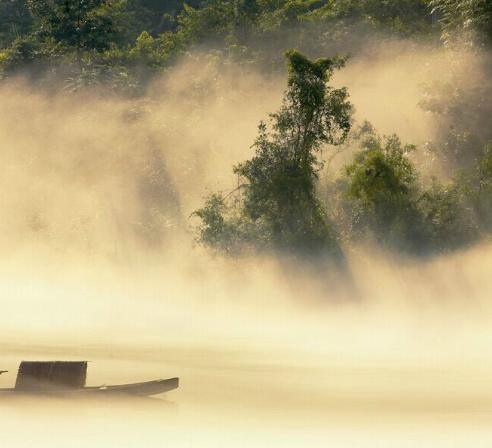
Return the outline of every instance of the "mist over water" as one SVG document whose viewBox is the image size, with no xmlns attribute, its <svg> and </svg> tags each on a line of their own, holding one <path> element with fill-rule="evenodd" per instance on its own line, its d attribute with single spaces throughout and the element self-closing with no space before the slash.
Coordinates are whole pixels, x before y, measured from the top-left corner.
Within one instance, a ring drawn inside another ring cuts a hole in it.
<svg viewBox="0 0 492 448">
<path fill-rule="evenodd" d="M 151 87 L 148 101 L 136 101 L 96 94 L 51 96 L 35 91 L 20 80 L 0 88 L 0 159 L 5 169 L 1 180 L 0 367 L 11 372 L 0 377 L 1 387 L 12 387 L 20 360 L 90 360 L 88 385 L 117 384 L 180 376 L 180 389 L 152 400 L 104 400 L 0 399 L 0 427 L 3 447 L 72 447 L 319 446 L 375 448 L 490 446 L 492 436 L 487 426 L 492 414 L 490 303 L 492 248 L 487 242 L 461 252 L 429 259 L 409 259 L 369 246 L 346 251 L 347 277 L 320 264 L 316 269 L 290 261 L 264 258 L 216 259 L 194 245 L 188 218 L 209 191 L 235 188 L 231 166 L 250 156 L 258 122 L 279 106 L 285 81 L 235 67 L 216 67 L 198 56 L 179 65 L 172 74 Z M 368 115 L 383 133 L 397 132 L 412 144 L 432 138 L 431 118 L 418 109 L 419 73 L 431 73 L 422 49 L 387 48 L 381 54 L 387 62 L 376 67 L 363 57 L 352 60 L 335 81 L 348 87 L 360 121 Z"/>
</svg>

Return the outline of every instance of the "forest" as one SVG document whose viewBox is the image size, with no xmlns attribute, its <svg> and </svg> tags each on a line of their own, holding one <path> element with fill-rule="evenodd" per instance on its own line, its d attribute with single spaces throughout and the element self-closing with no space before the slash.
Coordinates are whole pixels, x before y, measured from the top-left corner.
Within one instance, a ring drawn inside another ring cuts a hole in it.
<svg viewBox="0 0 492 448">
<path fill-rule="evenodd" d="M 230 166 L 231 176 L 238 180 L 225 189 L 208 190 L 195 187 L 204 200 L 188 214 L 182 210 L 163 158 L 165 146 L 149 152 L 139 170 L 139 193 L 148 203 L 131 228 L 150 246 L 161 248 L 166 229 L 173 225 L 188 230 L 197 243 L 216 255 L 230 257 L 267 253 L 309 257 L 321 255 L 338 256 L 347 248 L 370 242 L 387 250 L 418 257 L 440 254 L 465 248 L 490 237 L 492 228 L 492 2 L 485 0 L 191 0 L 185 3 L 173 0 L 0 0 L 0 73 L 2 89 L 19 81 L 49 96 L 69 95 L 75 103 L 86 95 L 126 100 L 126 113 L 137 119 L 158 81 L 174 75 L 183 61 L 203 61 L 217 71 L 233 68 L 271 80 L 282 79 L 283 99 L 257 127 L 257 135 L 250 143 L 253 155 Z M 419 145 L 393 134 L 382 135 L 372 123 L 371 115 L 356 120 L 350 89 L 333 81 L 372 45 L 398 43 L 425 49 L 431 59 L 438 53 L 449 62 L 432 82 L 422 84 L 418 106 L 433 122 L 433 138 Z M 30 230 L 38 235 L 52 233 L 54 219 L 41 212 L 24 217 Z M 190 85 L 185 101 L 205 95 L 199 86 Z M 186 145 L 185 137 L 174 136 L 173 145 Z M 192 127 L 195 109 L 191 108 L 187 123 Z M 88 220 L 79 219 L 77 228 L 86 228 Z"/>
</svg>

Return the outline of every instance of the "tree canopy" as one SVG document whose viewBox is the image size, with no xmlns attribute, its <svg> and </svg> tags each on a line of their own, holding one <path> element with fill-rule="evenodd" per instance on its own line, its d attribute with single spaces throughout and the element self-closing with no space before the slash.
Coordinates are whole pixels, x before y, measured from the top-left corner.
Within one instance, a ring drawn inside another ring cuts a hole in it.
<svg viewBox="0 0 492 448">
<path fill-rule="evenodd" d="M 51 62 L 63 76 L 77 76 L 88 67 L 83 64 L 73 65 L 71 57 L 82 59 L 92 67 L 100 67 L 101 84 L 110 72 L 121 73 L 122 69 L 132 78 L 132 83 L 145 84 L 152 76 L 169 67 L 181 55 L 195 48 L 219 51 L 236 62 L 256 63 L 260 69 L 280 71 L 284 69 L 281 54 L 290 48 L 295 47 L 316 57 L 322 57 L 327 51 L 352 52 L 364 41 L 363 37 L 382 33 L 396 36 L 433 35 L 429 8 L 424 0 L 392 0 L 387 2 L 343 0 L 192 0 L 188 1 L 116 0 L 0 0 L 0 68 L 4 76 L 10 76 L 20 69 L 32 67 L 32 59 Z M 148 49 L 144 54 L 141 50 L 143 40 Z M 37 71 L 45 65 L 35 62 Z M 143 74 L 141 65 L 151 70 Z M 51 66 L 47 71 L 52 77 L 53 71 Z M 29 47 L 29 51 L 18 50 L 22 47 Z"/>
</svg>

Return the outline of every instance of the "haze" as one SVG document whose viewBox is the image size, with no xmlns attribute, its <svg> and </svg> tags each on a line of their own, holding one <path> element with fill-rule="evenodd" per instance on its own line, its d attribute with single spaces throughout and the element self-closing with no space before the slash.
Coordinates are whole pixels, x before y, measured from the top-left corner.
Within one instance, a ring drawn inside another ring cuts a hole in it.
<svg viewBox="0 0 492 448">
<path fill-rule="evenodd" d="M 486 240 L 452 253 L 418 258 L 388 251 L 369 241 L 356 248 L 344 248 L 347 273 L 272 256 L 216 257 L 195 242 L 191 214 L 211 191 L 233 189 L 238 182 L 230 167 L 252 156 L 257 125 L 281 104 L 286 78 L 235 65 L 218 69 L 201 54 L 192 54 L 150 85 L 146 99 L 137 101 L 95 92 L 54 94 L 37 89 L 21 75 L 0 86 L 0 161 L 4 169 L 0 181 L 0 367 L 11 372 L 0 378 L 1 387 L 12 387 L 20 360 L 90 360 L 88 385 L 114 384 L 180 376 L 180 389 L 150 400 L 71 400 L 37 399 L 0 400 L 1 445 L 7 447 L 253 447 L 294 446 L 355 448 L 454 447 L 489 447 L 492 441 L 488 423 L 492 416 L 491 339 L 492 246 Z M 435 118 L 419 109 L 422 80 L 430 81 L 448 61 L 439 51 L 405 42 L 380 44 L 353 58 L 335 78 L 335 84 L 348 87 L 359 123 L 368 117 L 382 134 L 397 132 L 406 142 L 420 144 L 435 137 Z M 351 147 L 329 167 L 335 174 L 351 153 Z M 367 53 L 378 55 L 384 63 L 376 64 Z"/>
</svg>

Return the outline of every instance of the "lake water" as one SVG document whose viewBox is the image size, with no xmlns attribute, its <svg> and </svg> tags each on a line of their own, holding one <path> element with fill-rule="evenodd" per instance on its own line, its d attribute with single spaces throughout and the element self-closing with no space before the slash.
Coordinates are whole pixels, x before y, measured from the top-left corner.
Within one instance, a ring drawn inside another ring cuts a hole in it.
<svg viewBox="0 0 492 448">
<path fill-rule="evenodd" d="M 113 384 L 175 376 L 181 377 L 180 389 L 153 399 L 63 399 L 0 398 L 1 447 L 129 447 L 285 447 L 388 448 L 490 447 L 492 443 L 492 380 L 487 369 L 416 368 L 411 366 L 351 365 L 288 352 L 214 350 L 197 347 L 139 349 L 114 346 L 105 350 L 95 347 L 64 348 L 65 353 L 72 351 L 72 359 L 81 359 L 82 353 L 90 359 L 88 385 Z M 34 354 L 21 347 L 7 347 L 7 355 L 2 358 L 3 366 L 14 372 L 1 377 L 4 388 L 12 385 L 19 359 L 58 359 L 61 348 L 39 348 Z"/>
</svg>

